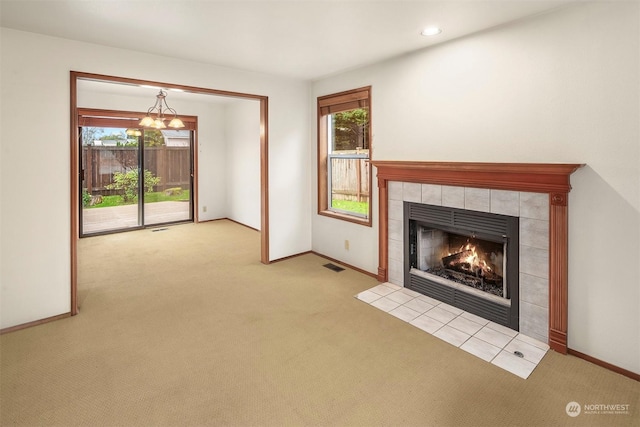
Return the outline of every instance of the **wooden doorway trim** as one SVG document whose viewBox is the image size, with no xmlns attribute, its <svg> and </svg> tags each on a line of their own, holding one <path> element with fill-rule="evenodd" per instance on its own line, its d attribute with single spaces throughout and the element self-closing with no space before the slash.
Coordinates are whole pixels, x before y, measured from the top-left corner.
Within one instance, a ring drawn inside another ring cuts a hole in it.
<svg viewBox="0 0 640 427">
<path fill-rule="evenodd" d="M 260 104 L 260 185 L 261 201 L 260 205 L 261 215 L 261 252 L 260 261 L 265 264 L 269 264 L 269 216 L 268 173 L 268 97 L 259 95 L 234 92 L 155 81 L 135 79 L 74 71 L 70 71 L 70 221 L 70 257 L 71 315 L 76 315 L 78 311 L 77 290 L 77 263 L 79 231 L 79 178 L 80 170 L 79 165 L 78 132 L 77 80 L 91 80 L 117 84 L 142 85 L 149 85 L 182 90 L 186 92 L 219 96 L 250 100 L 257 100 Z M 194 206 L 195 206 L 194 221 L 198 222 L 197 196 L 198 180 L 194 178 Z M 197 150 L 194 150 L 194 177 L 197 178 L 198 168 Z"/>
</svg>

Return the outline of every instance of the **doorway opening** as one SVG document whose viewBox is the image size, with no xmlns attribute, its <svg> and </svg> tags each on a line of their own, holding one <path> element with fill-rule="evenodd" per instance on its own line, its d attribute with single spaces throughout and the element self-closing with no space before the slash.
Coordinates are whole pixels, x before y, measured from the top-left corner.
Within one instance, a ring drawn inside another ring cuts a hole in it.
<svg viewBox="0 0 640 427">
<path fill-rule="evenodd" d="M 71 143 L 70 166 L 71 170 L 70 191 L 70 211 L 71 293 L 71 315 L 78 314 L 78 240 L 81 235 L 81 199 L 83 180 L 81 162 L 81 144 L 79 138 L 79 128 L 88 124 L 79 122 L 80 107 L 87 108 L 123 110 L 123 108 L 112 104 L 110 96 L 104 97 L 100 95 L 116 95 L 120 99 L 127 100 L 127 105 L 136 105 L 136 101 L 145 103 L 134 111 L 141 111 L 148 107 L 148 99 L 132 95 L 132 89 L 137 94 L 142 90 L 156 89 L 171 90 L 174 97 L 178 97 L 186 107 L 197 105 L 202 108 L 210 109 L 215 99 L 224 99 L 244 101 L 256 101 L 259 105 L 259 128 L 256 133 L 260 140 L 254 139 L 259 147 L 259 155 L 255 163 L 259 168 L 259 202 L 254 203 L 259 211 L 260 261 L 267 265 L 270 261 L 269 251 L 268 142 L 268 96 L 227 91 L 155 81 L 71 71 L 70 76 L 70 110 Z M 203 157 L 199 149 L 193 148 L 191 163 L 192 185 L 190 190 L 191 220 L 199 223 L 199 212 L 209 214 L 206 203 L 199 203 L 198 177 L 204 174 L 205 176 L 218 169 L 216 165 L 206 164 L 199 169 L 199 157 Z M 88 94 L 80 88 L 88 83 L 97 83 L 100 87 L 94 97 L 104 100 L 99 106 L 86 105 L 83 99 Z M 199 136 L 193 127 L 191 137 L 192 148 L 198 145 Z M 144 191 L 144 183 L 139 174 L 138 191 Z M 138 194 L 139 200 L 144 200 L 144 194 Z M 198 132 L 202 133 L 206 130 L 203 125 Z M 143 162 L 141 171 L 147 166 Z"/>
</svg>

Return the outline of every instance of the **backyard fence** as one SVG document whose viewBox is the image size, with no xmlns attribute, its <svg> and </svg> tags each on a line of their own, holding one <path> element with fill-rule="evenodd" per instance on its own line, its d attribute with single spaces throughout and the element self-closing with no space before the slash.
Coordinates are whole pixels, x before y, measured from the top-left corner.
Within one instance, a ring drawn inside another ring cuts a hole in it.
<svg viewBox="0 0 640 427">
<path fill-rule="evenodd" d="M 84 175 L 83 187 L 92 195 L 105 195 L 116 194 L 118 190 L 109 190 L 105 187 L 114 182 L 113 177 L 115 172 L 124 172 L 138 167 L 138 147 L 123 147 L 83 146 L 82 167 Z M 144 169 L 149 170 L 153 175 L 161 178 L 160 183 L 154 187 L 154 191 L 163 191 L 169 188 L 180 187 L 184 189 L 189 188 L 191 171 L 189 147 L 144 147 Z M 361 202 L 369 202 L 370 192 L 369 160 L 365 158 L 347 158 L 331 157 L 332 198 L 336 200 L 345 200 Z"/>
<path fill-rule="evenodd" d="M 363 158 L 348 158 L 330 157 L 331 167 L 332 186 L 331 191 L 333 200 L 344 200 L 362 202 L 369 202 L 370 190 L 369 163 L 369 159 Z"/>
<path fill-rule="evenodd" d="M 116 194 L 118 190 L 109 190 L 105 187 L 113 182 L 113 173 L 118 172 L 124 172 L 138 167 L 138 147 L 123 147 L 83 146 L 82 165 L 84 177 L 83 187 L 91 194 L 98 194 L 105 195 Z M 173 147 L 162 146 L 158 147 L 144 147 L 144 169 L 149 170 L 153 175 L 161 178 L 159 184 L 154 187 L 154 191 L 163 191 L 169 188 L 180 187 L 187 190 L 190 185 L 191 166 L 190 161 L 190 147 Z"/>
</svg>

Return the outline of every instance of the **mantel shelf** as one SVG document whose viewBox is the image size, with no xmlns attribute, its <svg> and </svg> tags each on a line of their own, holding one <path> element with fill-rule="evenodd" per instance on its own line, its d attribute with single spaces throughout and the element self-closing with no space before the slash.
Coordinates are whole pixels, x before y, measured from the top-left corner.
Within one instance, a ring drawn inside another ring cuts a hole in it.
<svg viewBox="0 0 640 427">
<path fill-rule="evenodd" d="M 424 183 L 471 187 L 547 193 L 556 192 L 566 193 L 571 189 L 569 177 L 575 171 L 585 164 L 522 163 L 483 163 L 461 162 L 425 162 L 403 161 L 373 161 L 372 163 L 377 169 L 377 175 L 380 180 Z"/>
</svg>

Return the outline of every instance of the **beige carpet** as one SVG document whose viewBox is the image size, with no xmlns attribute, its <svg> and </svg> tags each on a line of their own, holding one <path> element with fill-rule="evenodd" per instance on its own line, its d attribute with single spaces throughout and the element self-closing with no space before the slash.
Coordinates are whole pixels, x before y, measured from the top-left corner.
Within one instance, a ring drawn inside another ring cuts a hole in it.
<svg viewBox="0 0 640 427">
<path fill-rule="evenodd" d="M 550 351 L 526 381 L 354 298 L 356 294 L 377 284 L 374 279 L 349 269 L 338 273 L 322 267 L 328 260 L 309 254 L 268 265 L 259 264 L 259 233 L 228 221 L 174 226 L 158 233 L 147 230 L 82 239 L 80 243 L 79 316 L 0 336 L 1 354 L 1 425 L 120 426 L 186 425 L 279 426 L 285 425 L 394 426 L 638 425 L 640 414 L 640 383 L 578 359 Z M 564 410 L 571 400 L 584 404 L 629 404 L 628 415 L 582 414 L 572 419 Z"/>
</svg>

